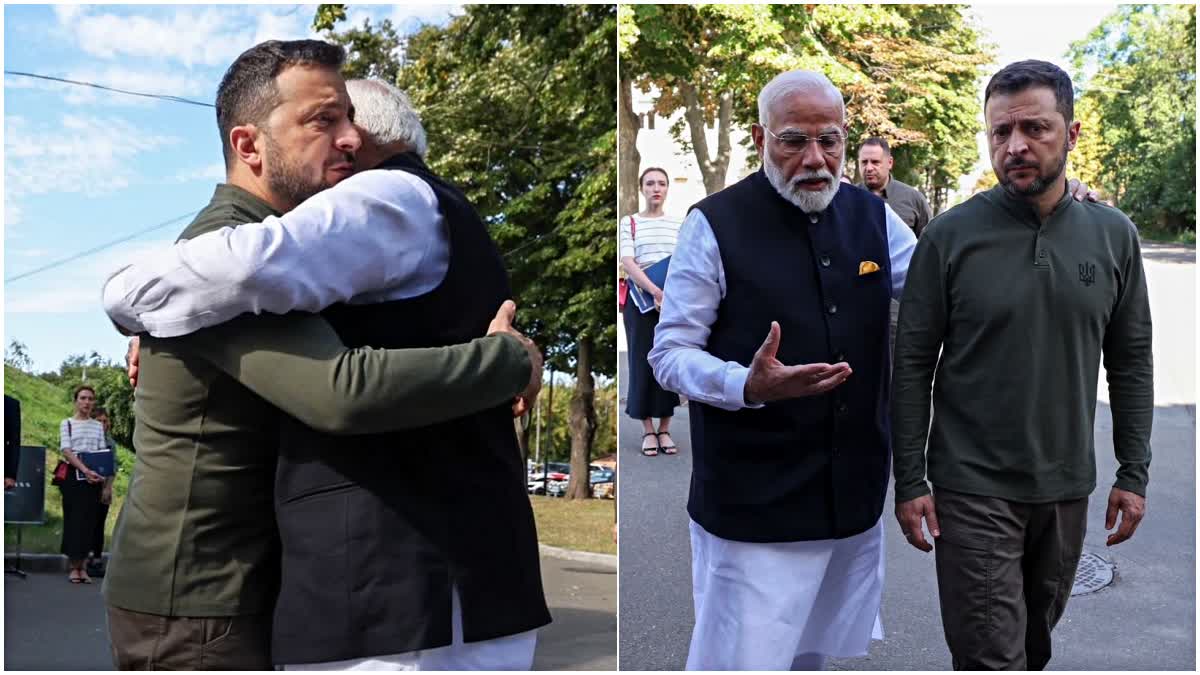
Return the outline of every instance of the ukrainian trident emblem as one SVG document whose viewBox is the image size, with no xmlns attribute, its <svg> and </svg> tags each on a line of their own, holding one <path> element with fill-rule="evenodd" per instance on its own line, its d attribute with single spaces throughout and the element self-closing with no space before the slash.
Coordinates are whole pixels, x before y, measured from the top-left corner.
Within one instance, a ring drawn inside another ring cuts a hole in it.
<svg viewBox="0 0 1200 675">
<path fill-rule="evenodd" d="M 1086 286 L 1092 286 L 1095 282 L 1095 265 L 1088 263 L 1083 263 L 1078 265 L 1080 281 Z"/>
</svg>

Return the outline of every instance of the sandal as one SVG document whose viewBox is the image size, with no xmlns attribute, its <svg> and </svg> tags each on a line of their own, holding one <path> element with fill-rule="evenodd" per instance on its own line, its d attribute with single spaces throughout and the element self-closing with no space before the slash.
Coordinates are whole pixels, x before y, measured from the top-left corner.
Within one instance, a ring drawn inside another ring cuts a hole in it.
<svg viewBox="0 0 1200 675">
<path fill-rule="evenodd" d="M 677 454 L 678 452 L 677 446 L 673 445 L 667 446 L 663 446 L 659 440 L 659 446 L 661 450 L 664 454 L 671 455 Z M 669 437 L 669 432 L 658 432 L 655 436 L 668 435 Z"/>
<path fill-rule="evenodd" d="M 82 577 L 79 574 L 79 570 L 72 569 L 69 573 L 68 577 L 70 584 L 79 584 L 83 583 Z"/>
<path fill-rule="evenodd" d="M 648 432 L 643 435 L 643 442 L 646 437 L 653 436 L 655 437 L 656 444 L 655 445 L 659 447 L 647 447 L 643 446 L 641 449 L 642 456 L 652 457 L 657 455 L 660 447 L 658 442 L 657 433 L 653 432 Z"/>
</svg>

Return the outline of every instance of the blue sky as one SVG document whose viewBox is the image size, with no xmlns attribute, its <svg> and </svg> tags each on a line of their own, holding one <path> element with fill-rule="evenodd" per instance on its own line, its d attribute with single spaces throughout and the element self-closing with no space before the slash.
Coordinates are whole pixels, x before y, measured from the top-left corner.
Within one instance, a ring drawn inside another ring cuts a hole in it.
<svg viewBox="0 0 1200 675">
<path fill-rule="evenodd" d="M 4 280 L 204 207 L 223 174 L 214 109 L 142 98 L 5 74 L 4 87 Z M 4 70 L 22 71 L 210 102 L 224 70 L 240 52 L 263 40 L 317 37 L 309 28 L 316 5 L 174 5 L 77 6 L 11 5 L 4 7 Z M 38 372 L 54 369 L 70 354 L 96 351 L 108 358 L 122 358 L 127 341 L 112 329 L 99 304 L 100 287 L 108 274 L 123 264 L 166 247 L 187 223 L 186 219 L 75 262 L 4 285 L 4 345 L 15 339 L 25 344 Z M 389 18 L 404 34 L 424 23 L 443 23 L 461 11 L 453 6 L 350 5 L 344 27 Z"/>
</svg>

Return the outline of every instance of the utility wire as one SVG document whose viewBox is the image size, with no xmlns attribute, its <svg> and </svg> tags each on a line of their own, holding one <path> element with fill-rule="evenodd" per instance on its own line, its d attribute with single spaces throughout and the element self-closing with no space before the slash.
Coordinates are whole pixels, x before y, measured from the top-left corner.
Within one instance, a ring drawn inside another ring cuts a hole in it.
<svg viewBox="0 0 1200 675">
<path fill-rule="evenodd" d="M 93 83 L 24 72 L 5 70 L 6 74 L 59 82 L 83 86 L 130 95 L 151 98 L 206 107 L 215 108 L 214 104 L 193 100 L 171 95 L 165 95 L 139 92 L 110 87 Z"/>
<path fill-rule="evenodd" d="M 184 214 L 138 231 L 123 237 L 45 265 L 37 268 L 5 279 L 5 283 L 9 283 L 46 271 L 53 269 L 87 256 L 102 251 L 118 244 L 126 242 L 153 231 L 181 221 L 199 213 L 200 209 Z"/>
</svg>

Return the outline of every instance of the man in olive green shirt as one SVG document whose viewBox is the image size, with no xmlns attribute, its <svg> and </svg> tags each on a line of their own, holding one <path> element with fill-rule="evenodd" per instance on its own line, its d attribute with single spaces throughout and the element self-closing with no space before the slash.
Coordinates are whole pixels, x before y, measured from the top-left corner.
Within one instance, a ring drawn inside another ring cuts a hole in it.
<svg viewBox="0 0 1200 675">
<path fill-rule="evenodd" d="M 921 192 L 895 178 L 891 172 L 895 162 L 887 141 L 880 137 L 869 137 L 861 144 L 858 153 L 858 167 L 862 182 L 859 187 L 864 187 L 885 200 L 900 217 L 913 231 L 918 238 L 933 215 L 929 203 Z"/>
<path fill-rule="evenodd" d="M 1151 317 L 1137 231 L 1125 214 L 1102 204 L 1074 201 L 1065 189 L 1064 164 L 1079 135 L 1080 123 L 1073 120 L 1073 92 L 1068 74 L 1047 62 L 1025 61 L 1008 66 L 994 76 L 985 90 L 985 113 L 993 167 L 1001 184 L 938 216 L 929 224 L 914 253 L 901 306 L 894 375 L 893 426 L 896 514 L 905 538 L 923 552 L 932 549 L 920 527 L 923 518 L 933 536 L 944 629 L 955 669 L 1042 669 L 1051 658 L 1051 630 L 1066 607 L 1086 530 L 1087 500 L 1096 485 L 1093 429 L 1101 355 L 1107 375 L 1118 469 L 1109 497 L 1105 529 L 1121 526 L 1107 538 L 1110 547 L 1131 537 L 1144 514 L 1153 409 Z"/>
<path fill-rule="evenodd" d="M 270 669 L 270 617 L 278 586 L 279 564 L 272 495 L 280 415 L 288 415 L 329 433 L 371 433 L 443 421 L 510 401 L 519 394 L 532 399 L 540 376 L 540 358 L 534 346 L 511 330 L 512 305 L 506 303 L 484 338 L 453 347 L 403 350 L 347 349 L 325 320 L 313 314 L 247 316 L 176 339 L 142 338 L 138 366 L 135 440 L 139 455 L 114 538 L 113 555 L 104 587 L 115 664 L 120 668 Z M 340 47 L 314 41 L 266 42 L 241 55 L 227 73 L 218 92 L 218 121 L 226 157 L 227 181 L 184 233 L 183 238 L 278 215 L 345 177 L 360 140 L 351 122 L 351 105 L 338 69 L 345 55 Z"/>
</svg>

